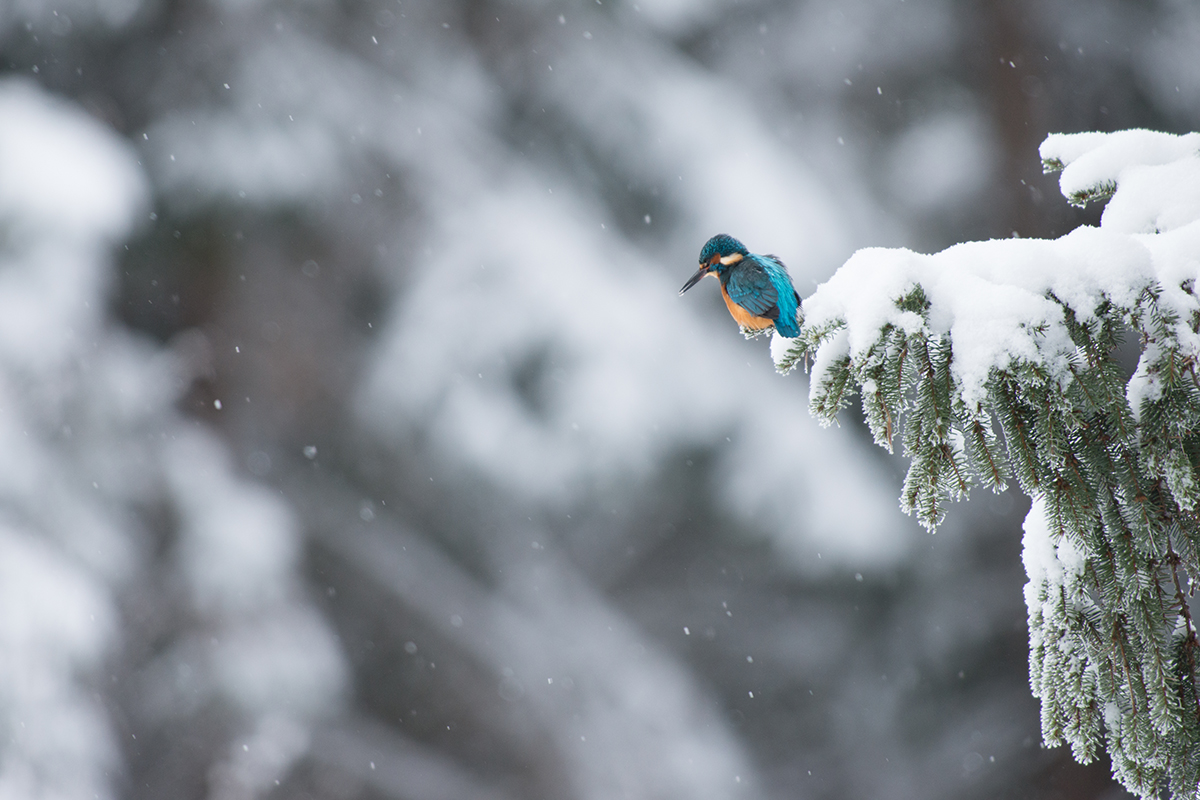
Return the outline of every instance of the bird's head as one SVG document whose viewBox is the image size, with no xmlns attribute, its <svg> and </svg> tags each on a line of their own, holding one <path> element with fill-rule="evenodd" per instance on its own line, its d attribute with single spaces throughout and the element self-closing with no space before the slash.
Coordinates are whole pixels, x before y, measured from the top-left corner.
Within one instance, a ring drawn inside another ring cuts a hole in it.
<svg viewBox="0 0 1200 800">
<path fill-rule="evenodd" d="M 681 295 L 701 280 L 706 275 L 712 273 L 719 275 L 740 261 L 747 255 L 748 251 L 740 241 L 726 234 L 719 234 L 709 239 L 702 250 L 699 259 L 699 268 L 680 290 Z"/>
</svg>

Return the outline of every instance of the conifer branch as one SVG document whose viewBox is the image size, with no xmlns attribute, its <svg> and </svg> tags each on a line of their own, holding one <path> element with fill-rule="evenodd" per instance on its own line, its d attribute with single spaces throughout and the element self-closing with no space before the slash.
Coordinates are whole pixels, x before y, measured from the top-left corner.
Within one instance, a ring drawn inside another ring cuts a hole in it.
<svg viewBox="0 0 1200 800">
<path fill-rule="evenodd" d="M 1186 675 L 1182 676 L 1194 693 L 1196 682 L 1196 652 L 1198 645 L 1196 628 L 1191 615 L 1187 597 L 1182 587 L 1179 576 L 1179 567 L 1182 561 L 1172 545 L 1168 534 L 1167 562 L 1170 566 L 1176 601 L 1179 607 L 1179 613 L 1185 624 L 1184 653 L 1185 657 Z M 1192 703 L 1192 711 L 1196 720 L 1200 723 L 1200 704 Z"/>
<path fill-rule="evenodd" d="M 827 422 L 852 392 L 861 390 L 863 412 L 877 442 L 890 450 L 897 435 L 910 462 L 901 495 L 901 506 L 931 530 L 941 522 L 948 500 L 965 497 L 975 480 L 997 491 L 1010 476 L 1037 502 L 1026 521 L 1030 687 L 1041 702 L 1042 734 L 1047 745 L 1069 744 L 1079 761 L 1093 759 L 1103 738 L 1120 783 L 1146 800 L 1166 789 L 1175 797 L 1200 800 L 1200 636 L 1188 604 L 1200 566 L 1200 306 L 1194 283 L 1194 251 L 1157 232 L 1168 218 L 1177 227 L 1200 222 L 1200 211 L 1167 185 L 1155 200 L 1144 183 L 1109 206 L 1099 228 L 1081 228 L 1055 241 L 969 243 L 929 257 L 905 251 L 860 251 L 805 302 L 801 337 L 780 362 L 785 367 L 810 356 L 825 367 L 812 389 L 811 408 Z M 1062 193 L 1078 205 L 1123 193 L 1118 177 L 1140 170 L 1143 149 L 1156 175 L 1166 175 L 1171 163 L 1188 175 L 1200 173 L 1200 136 L 1128 132 L 1049 137 L 1040 150 L 1045 170 L 1061 172 Z M 1142 350 L 1132 378 L 1124 376 L 1116 354 L 1127 330 Z M 836 358 L 826 351 L 838 330 Z M 872 298 L 871 286 L 889 287 Z"/>
</svg>

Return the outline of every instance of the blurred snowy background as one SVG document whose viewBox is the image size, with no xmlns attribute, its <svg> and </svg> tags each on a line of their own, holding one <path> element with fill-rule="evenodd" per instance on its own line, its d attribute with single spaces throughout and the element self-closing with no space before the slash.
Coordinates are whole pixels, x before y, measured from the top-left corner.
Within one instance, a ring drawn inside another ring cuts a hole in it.
<svg viewBox="0 0 1200 800">
<path fill-rule="evenodd" d="M 967 238 L 1058 235 L 1099 215 L 1072 211 L 1041 172 L 1035 149 L 1047 132 L 1145 126 L 1178 133 L 1200 127 L 1200 9 L 1185 0 L 478 0 L 0 0 L 0 547 L 0 798 L 397 798 L 408 800 L 824 798 L 1118 798 L 1104 763 L 1083 767 L 1039 746 L 1037 704 L 1028 695 L 1019 525 L 1027 500 L 979 493 L 931 537 L 897 511 L 899 465 L 869 443 L 854 413 L 828 431 L 808 417 L 804 376 L 776 376 L 764 340 L 743 341 L 710 283 L 678 299 L 705 238 L 721 230 L 785 259 L 803 295 L 862 245 L 940 248 Z"/>
</svg>

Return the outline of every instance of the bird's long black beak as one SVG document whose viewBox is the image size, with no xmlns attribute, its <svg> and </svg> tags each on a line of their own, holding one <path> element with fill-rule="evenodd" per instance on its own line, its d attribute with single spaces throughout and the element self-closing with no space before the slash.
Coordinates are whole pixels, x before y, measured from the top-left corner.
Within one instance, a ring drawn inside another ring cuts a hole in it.
<svg viewBox="0 0 1200 800">
<path fill-rule="evenodd" d="M 693 274 L 683 286 L 679 293 L 681 295 L 687 291 L 700 281 L 704 277 L 708 274 L 710 269 L 708 265 L 701 265 L 697 271 Z"/>
</svg>

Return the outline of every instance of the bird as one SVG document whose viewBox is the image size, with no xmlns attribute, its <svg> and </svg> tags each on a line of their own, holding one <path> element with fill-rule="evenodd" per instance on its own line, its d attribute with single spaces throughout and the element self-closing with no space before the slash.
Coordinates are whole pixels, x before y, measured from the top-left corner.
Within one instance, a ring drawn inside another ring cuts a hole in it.
<svg viewBox="0 0 1200 800">
<path fill-rule="evenodd" d="M 800 298 L 782 261 L 776 256 L 750 253 L 740 241 L 727 234 L 719 234 L 709 239 L 700 253 L 699 268 L 682 287 L 679 294 L 685 293 L 707 275 L 712 274 L 719 279 L 722 296 L 733 318 L 747 335 L 756 335 L 773 327 L 782 337 L 795 338 L 800 335 L 798 316 Z"/>
</svg>

